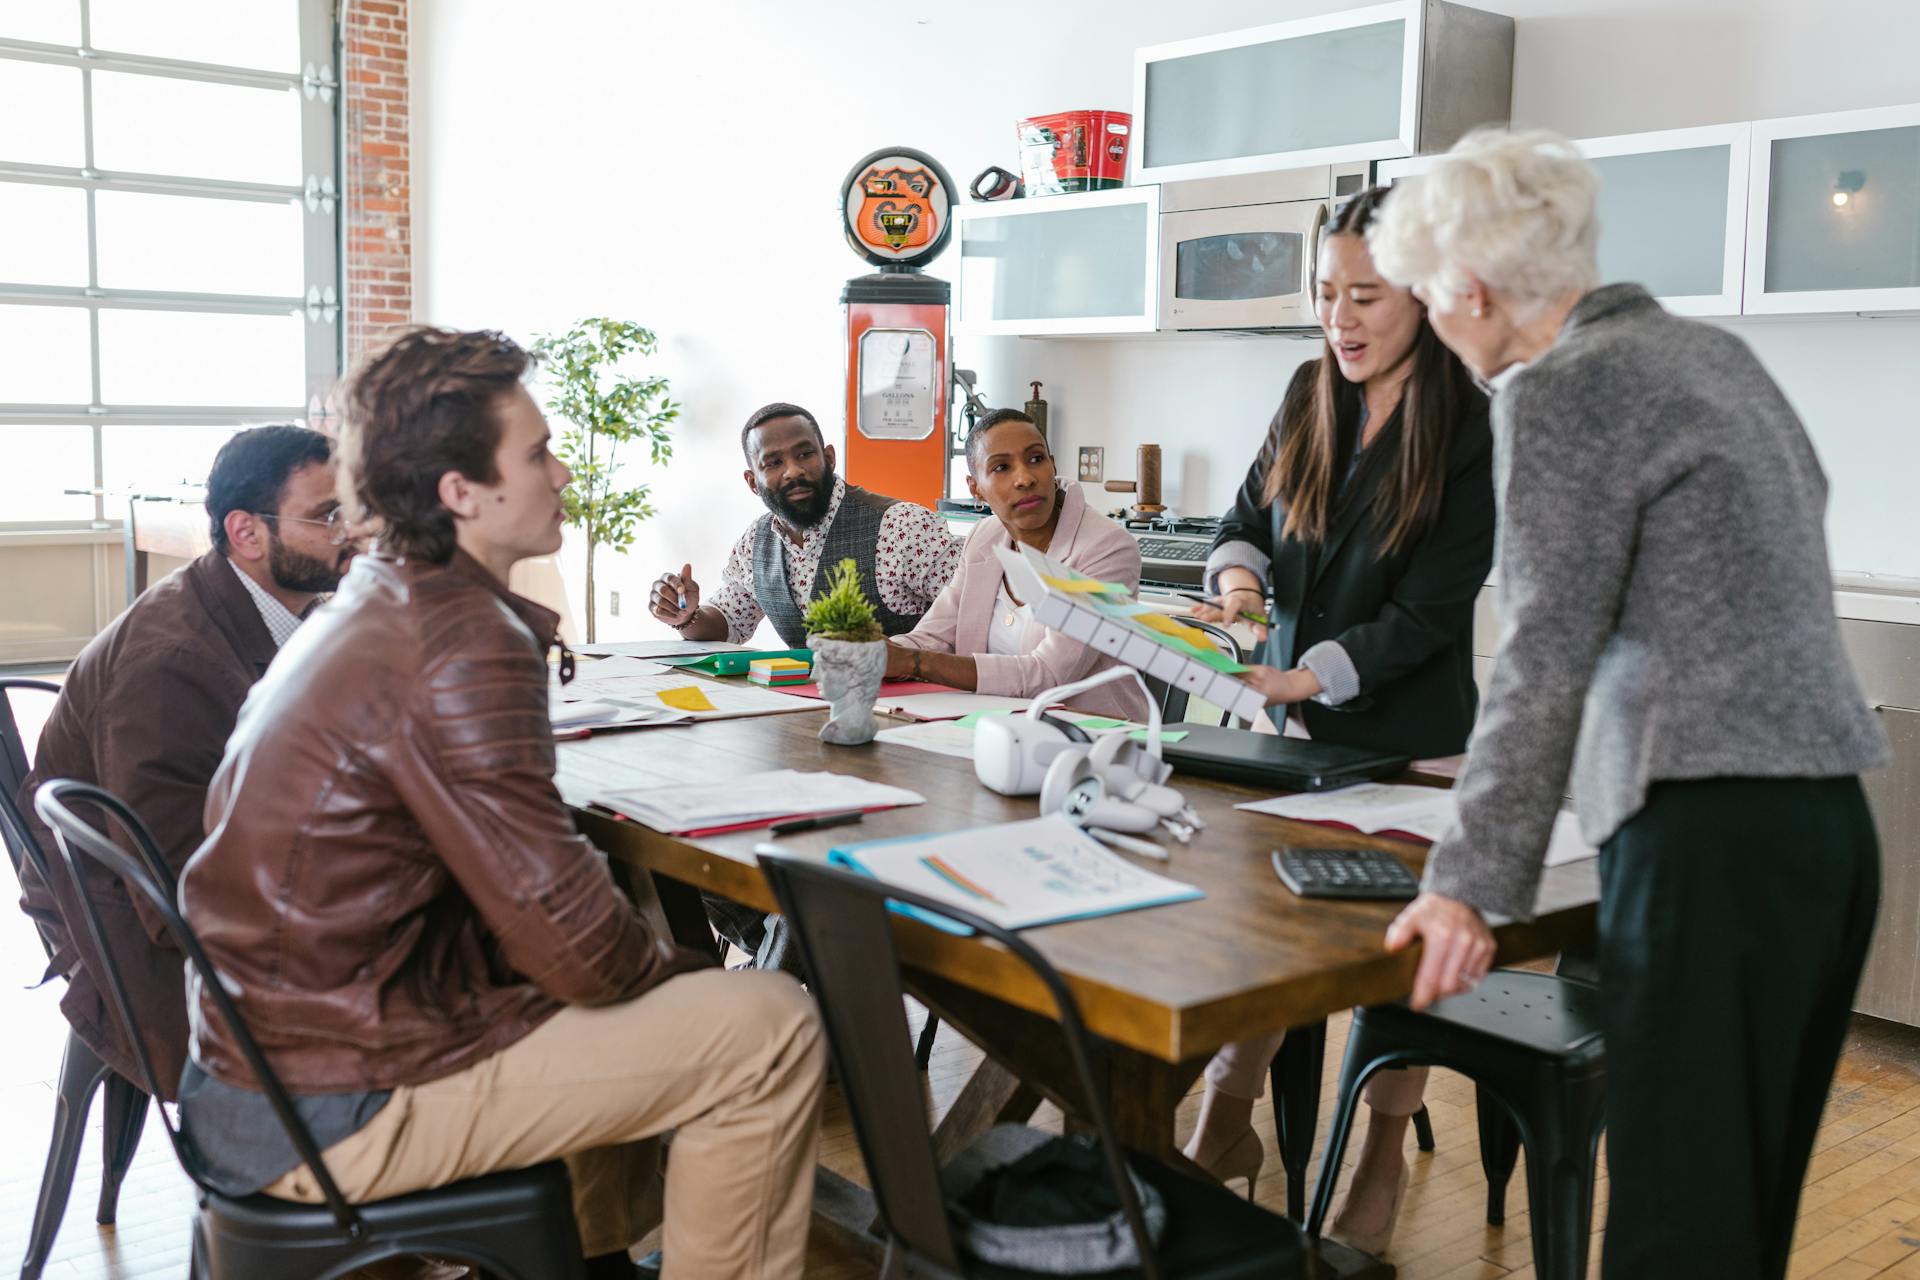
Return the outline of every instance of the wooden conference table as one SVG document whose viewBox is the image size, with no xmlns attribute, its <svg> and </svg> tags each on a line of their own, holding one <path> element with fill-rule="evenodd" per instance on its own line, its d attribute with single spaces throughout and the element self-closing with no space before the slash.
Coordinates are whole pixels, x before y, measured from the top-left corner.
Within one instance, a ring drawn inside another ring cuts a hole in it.
<svg viewBox="0 0 1920 1280">
<path fill-rule="evenodd" d="M 1119 1138 L 1137 1149 L 1180 1162 L 1174 1131 L 1175 1107 L 1223 1043 L 1314 1022 L 1343 1009 L 1404 998 L 1410 991 L 1416 956 L 1384 952 L 1381 940 L 1396 904 L 1295 898 L 1270 869 L 1270 850 L 1282 843 L 1391 849 L 1418 871 L 1426 848 L 1235 810 L 1233 804 L 1271 794 L 1177 774 L 1174 780 L 1204 817 L 1208 828 L 1154 869 L 1205 890 L 1200 900 L 1034 929 L 1025 936 L 1068 979 L 1090 1032 L 1106 1042 L 1106 1097 Z M 918 791 L 928 803 L 868 815 L 862 825 L 782 837 L 783 849 L 823 858 L 834 844 L 987 825 L 1037 816 L 1036 799 L 1003 797 L 978 784 L 971 761 L 882 742 L 848 749 L 818 742 L 823 712 L 806 712 L 601 735 L 559 745 L 559 782 L 587 836 L 627 870 L 647 872 L 675 936 L 688 946 L 714 946 L 697 893 L 702 890 L 771 912 L 777 906 L 751 852 L 765 830 L 701 838 L 671 837 L 583 806 L 595 789 L 693 784 L 780 768 L 849 774 Z M 913 994 L 990 1055 L 936 1129 L 936 1151 L 944 1160 L 997 1120 L 1024 1119 L 1044 1096 L 1070 1115 L 1083 1112 L 1045 990 L 997 944 L 951 935 L 903 917 L 895 925 L 896 946 Z M 1546 871 L 1534 921 L 1497 928 L 1501 965 L 1544 957 L 1592 938 L 1598 889 L 1596 864 L 1590 859 Z M 822 1171 L 819 1209 L 844 1225 L 873 1220 L 866 1193 Z"/>
</svg>

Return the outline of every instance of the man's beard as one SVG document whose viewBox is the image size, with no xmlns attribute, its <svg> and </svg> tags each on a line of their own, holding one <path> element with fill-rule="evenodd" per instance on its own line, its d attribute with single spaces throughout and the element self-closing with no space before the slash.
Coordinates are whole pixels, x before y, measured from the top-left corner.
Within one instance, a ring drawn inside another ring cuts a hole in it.
<svg viewBox="0 0 1920 1280">
<path fill-rule="evenodd" d="M 332 592 L 338 587 L 342 574 L 341 562 L 345 554 L 344 550 L 337 552 L 332 561 L 315 558 L 288 547 L 276 534 L 269 539 L 269 571 L 274 582 L 284 590 L 315 594 Z"/>
<path fill-rule="evenodd" d="M 760 495 L 765 506 L 777 517 L 791 527 L 799 529 L 813 528 L 824 519 L 831 504 L 835 483 L 835 471 L 829 466 L 823 472 L 810 497 L 799 503 L 791 502 L 783 491 L 761 488 Z"/>
</svg>

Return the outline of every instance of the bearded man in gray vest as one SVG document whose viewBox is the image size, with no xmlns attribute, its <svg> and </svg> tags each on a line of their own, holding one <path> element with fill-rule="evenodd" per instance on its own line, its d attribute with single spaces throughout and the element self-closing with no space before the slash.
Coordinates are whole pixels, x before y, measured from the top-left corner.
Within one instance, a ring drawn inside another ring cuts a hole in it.
<svg viewBox="0 0 1920 1280">
<path fill-rule="evenodd" d="M 689 566 L 656 579 L 650 595 L 650 612 L 689 640 L 748 641 L 764 616 L 788 647 L 805 647 L 803 613 L 808 603 L 824 590 L 824 575 L 845 558 L 857 563 L 863 590 L 888 636 L 910 632 L 957 569 L 960 548 L 944 521 L 926 508 L 847 485 L 835 472 L 835 454 L 807 409 L 778 401 L 754 411 L 741 431 L 746 484 L 769 508 L 737 541 L 726 565 L 719 590 L 706 602 Z"/>
<path fill-rule="evenodd" d="M 754 411 L 741 431 L 746 485 L 769 509 L 735 542 L 716 595 L 704 603 L 690 564 L 655 581 L 650 596 L 650 612 L 689 639 L 747 642 L 764 616 L 789 648 L 805 647 L 804 609 L 824 588 L 824 575 L 845 558 L 856 562 L 863 590 L 887 636 L 910 632 L 957 569 L 960 547 L 941 518 L 917 504 L 885 497 L 848 484 L 835 474 L 835 454 L 807 409 L 778 401 Z M 703 895 L 710 920 L 728 941 L 754 957 L 754 967 L 799 973 L 799 959 L 783 919 L 712 895 Z"/>
</svg>

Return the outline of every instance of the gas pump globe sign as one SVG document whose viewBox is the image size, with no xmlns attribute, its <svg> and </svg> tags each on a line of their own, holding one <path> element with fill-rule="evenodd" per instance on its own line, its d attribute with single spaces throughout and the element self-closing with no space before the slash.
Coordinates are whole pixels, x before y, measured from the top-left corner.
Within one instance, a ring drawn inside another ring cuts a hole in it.
<svg viewBox="0 0 1920 1280">
<path fill-rule="evenodd" d="M 938 426 L 938 365 L 934 335 L 924 329 L 870 328 L 859 339 L 860 382 L 857 427 L 865 436 L 878 439 L 925 439 Z"/>
<path fill-rule="evenodd" d="M 843 190 L 843 217 L 850 246 L 869 262 L 882 267 L 903 267 L 928 261 L 944 248 L 950 235 L 951 185 L 943 170 L 929 155 L 907 148 L 871 154 L 854 167 Z"/>
</svg>

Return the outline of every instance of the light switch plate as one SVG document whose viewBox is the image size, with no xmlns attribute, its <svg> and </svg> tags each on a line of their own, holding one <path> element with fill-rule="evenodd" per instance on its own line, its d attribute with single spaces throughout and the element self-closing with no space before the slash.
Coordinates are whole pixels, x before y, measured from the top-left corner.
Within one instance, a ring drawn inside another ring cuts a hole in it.
<svg viewBox="0 0 1920 1280">
<path fill-rule="evenodd" d="M 619 616 L 620 610 L 620 593 L 617 590 L 609 592 L 609 612 L 610 616 Z"/>
<path fill-rule="evenodd" d="M 1078 468 L 1077 477 L 1080 481 L 1091 482 L 1100 482 L 1104 480 L 1104 448 L 1084 446 L 1078 449 Z"/>
</svg>

